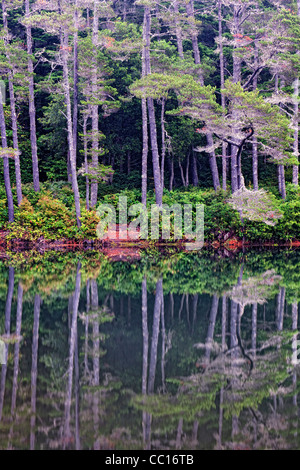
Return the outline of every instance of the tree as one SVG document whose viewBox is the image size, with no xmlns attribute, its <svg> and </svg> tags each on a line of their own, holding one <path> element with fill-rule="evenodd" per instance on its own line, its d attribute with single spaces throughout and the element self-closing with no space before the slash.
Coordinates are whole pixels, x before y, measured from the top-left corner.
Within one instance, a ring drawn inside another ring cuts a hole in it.
<svg viewBox="0 0 300 470">
<path fill-rule="evenodd" d="M 37 27 L 41 28 L 59 37 L 59 53 L 57 58 L 62 68 L 63 74 L 63 79 L 62 83 L 65 100 L 68 141 L 72 181 L 76 215 L 76 220 L 78 228 L 81 226 L 80 216 L 81 218 L 80 199 L 76 168 L 76 157 L 74 145 L 73 126 L 71 99 L 70 78 L 69 59 L 72 48 L 69 43 L 69 36 L 74 27 L 74 23 L 77 23 L 77 17 L 73 14 L 78 10 L 73 8 L 68 1 L 59 2 L 49 4 L 50 12 L 42 11 L 49 6 L 43 2 L 37 5 L 38 9 L 42 12 L 32 15 L 28 24 L 33 24 Z"/>
<path fill-rule="evenodd" d="M 34 190 L 38 192 L 40 189 L 38 160 L 37 149 L 36 122 L 35 96 L 34 89 L 34 78 L 33 55 L 32 32 L 32 28 L 30 22 L 30 18 L 31 14 L 29 0 L 25 0 L 25 16 L 29 21 L 25 22 L 26 36 L 27 45 L 28 63 L 29 96 L 29 108 L 30 130 L 30 134 L 32 157 L 32 162 L 33 180 Z"/>
<path fill-rule="evenodd" d="M 22 189 L 21 176 L 19 151 L 18 134 L 17 116 L 16 109 L 16 101 L 14 89 L 14 82 L 13 71 L 16 66 L 16 63 L 12 64 L 14 51 L 9 43 L 9 32 L 8 28 L 7 15 L 8 15 L 6 1 L 2 0 L 3 27 L 5 36 L 4 41 L 4 49 L 8 65 L 7 70 L 9 89 L 10 104 L 11 112 L 11 116 L 13 136 L 13 146 L 15 150 L 15 155 L 14 159 L 15 163 L 16 188 L 18 205 L 20 205 L 22 198 Z M 14 47 L 18 48 L 18 44 Z M 16 59 L 19 59 L 18 55 Z"/>
<path fill-rule="evenodd" d="M 8 148 L 7 141 L 6 126 L 5 121 L 4 106 L 2 92 L 1 90 L 0 95 L 0 126 L 2 146 L 1 151 L 1 157 L 3 158 L 4 180 L 6 194 L 8 206 L 8 218 L 9 222 L 13 222 L 14 218 L 14 208 L 12 191 L 10 178 L 9 165 L 9 156 L 13 157 L 15 153 L 14 149 Z"/>
</svg>

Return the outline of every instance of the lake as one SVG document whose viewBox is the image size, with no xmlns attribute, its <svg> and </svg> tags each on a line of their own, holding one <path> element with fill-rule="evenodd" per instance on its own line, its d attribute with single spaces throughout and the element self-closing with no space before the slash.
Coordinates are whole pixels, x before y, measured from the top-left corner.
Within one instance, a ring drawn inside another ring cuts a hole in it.
<svg viewBox="0 0 300 470">
<path fill-rule="evenodd" d="M 163 450 L 258 449 L 300 449 L 299 416 L 299 397 L 300 345 L 298 308 L 300 297 L 300 250 L 259 250 L 224 254 L 216 251 L 177 252 L 175 248 L 161 252 L 155 249 L 142 252 L 132 249 L 103 253 L 93 250 L 82 252 L 47 251 L 43 252 L 0 252 L 0 300 L 1 306 L 0 329 L 0 449 L 43 449 Z"/>
</svg>

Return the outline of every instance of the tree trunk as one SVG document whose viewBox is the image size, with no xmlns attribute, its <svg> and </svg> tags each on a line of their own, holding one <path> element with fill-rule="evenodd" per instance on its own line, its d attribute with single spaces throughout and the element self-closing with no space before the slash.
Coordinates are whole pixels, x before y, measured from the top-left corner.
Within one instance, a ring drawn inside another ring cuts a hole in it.
<svg viewBox="0 0 300 470">
<path fill-rule="evenodd" d="M 183 61 L 184 57 L 183 46 L 182 37 L 182 33 L 180 25 L 178 20 L 179 14 L 178 1 L 176 0 L 174 0 L 173 4 L 173 8 L 175 13 L 175 28 L 176 38 L 178 53 L 179 56 Z"/>
<path fill-rule="evenodd" d="M 76 167 L 76 156 L 74 151 L 74 147 L 72 117 L 71 107 L 70 90 L 69 78 L 68 61 L 68 35 L 64 32 L 64 39 L 61 33 L 61 45 L 62 55 L 63 69 L 64 91 L 66 104 L 67 116 L 67 127 L 69 148 L 72 179 L 72 185 L 74 194 L 74 198 L 76 215 L 77 227 L 79 228 L 81 227 L 81 223 L 80 219 L 81 215 L 80 204 L 80 198 L 77 178 Z"/>
<path fill-rule="evenodd" d="M 142 122 L 143 138 L 142 161 L 142 203 L 146 208 L 147 200 L 147 170 L 148 148 L 148 131 L 147 108 L 147 104 L 146 99 L 142 99 Z"/>
<path fill-rule="evenodd" d="M 197 166 L 197 159 L 193 151 L 192 156 L 192 178 L 193 184 L 194 186 L 198 186 L 199 182 Z"/>
<path fill-rule="evenodd" d="M 181 177 L 182 181 L 184 187 L 186 187 L 186 183 L 183 171 L 182 165 L 180 161 L 180 159 L 178 162 L 180 170 Z"/>
<path fill-rule="evenodd" d="M 35 439 L 36 417 L 36 393 L 37 385 L 38 363 L 38 349 L 39 331 L 40 311 L 41 301 L 41 297 L 36 293 L 34 300 L 34 321 L 33 325 L 32 346 L 32 355 L 31 378 L 31 408 L 30 431 L 30 450 L 35 450 Z"/>
<path fill-rule="evenodd" d="M 160 325 L 161 310 L 162 306 L 163 299 L 163 295 L 162 278 L 156 282 L 156 289 L 154 309 L 153 318 L 153 324 L 152 337 L 150 358 L 149 367 L 148 394 L 154 393 L 155 376 L 156 372 L 157 356 L 158 341 Z"/>
<path fill-rule="evenodd" d="M 31 26 L 26 25 L 25 30 L 26 28 L 27 51 L 28 57 L 28 69 L 29 91 L 29 108 L 30 130 L 30 135 L 32 156 L 33 182 L 34 189 L 37 193 L 40 189 L 39 174 L 38 160 L 37 149 L 36 126 L 36 112 L 35 108 L 34 87 L 34 73 L 32 57 L 32 41 Z M 25 14 L 29 19 L 30 11 L 29 0 L 25 0 Z"/>
<path fill-rule="evenodd" d="M 92 37 L 94 56 L 94 62 L 92 65 L 92 96 L 93 102 L 91 106 L 92 124 L 92 166 L 95 171 L 98 167 L 99 147 L 99 120 L 98 111 L 97 88 L 97 54 L 98 38 L 99 16 L 98 10 L 99 2 L 98 0 L 94 0 L 93 26 L 92 31 Z M 96 180 L 91 180 L 91 197 L 90 206 L 93 207 L 97 204 L 98 183 Z"/>
<path fill-rule="evenodd" d="M 283 330 L 284 310 L 285 302 L 285 298 L 286 292 L 285 287 L 280 287 L 279 292 L 277 298 L 276 317 L 276 324 L 278 332 Z"/>
<path fill-rule="evenodd" d="M 9 65 L 8 76 L 9 92 L 10 98 L 11 118 L 12 124 L 13 142 L 13 146 L 17 153 L 15 155 L 15 170 L 16 184 L 17 200 L 19 206 L 23 198 L 22 197 L 21 172 L 20 167 L 19 147 L 18 142 L 17 116 L 16 112 L 15 101 L 15 96 L 14 92 L 13 79 L 12 64 L 10 58 L 9 52 L 9 48 L 7 46 L 6 50 L 6 55 Z M 7 8 L 6 1 L 2 0 L 2 6 L 3 26 L 5 34 L 5 44 L 8 45 L 9 40 L 8 36 L 9 34 L 8 30 L 7 15 Z"/>
<path fill-rule="evenodd" d="M 17 341 L 15 344 L 14 359 L 13 387 L 12 394 L 11 413 L 12 417 L 15 417 L 16 401 L 17 396 L 18 376 L 19 370 L 20 348 L 20 342 L 17 338 Z M 23 291 L 23 289 L 19 281 L 17 296 L 16 322 L 16 328 L 15 333 L 18 339 L 21 335 L 22 315 Z"/>
<path fill-rule="evenodd" d="M 152 97 L 147 98 L 148 112 L 149 121 L 150 137 L 152 152 L 153 173 L 154 179 L 155 191 L 156 203 L 158 206 L 162 206 L 162 197 L 161 174 L 160 168 L 158 147 L 157 138 L 157 133 L 155 116 L 154 101 Z M 147 5 L 144 10 L 143 38 L 145 58 L 145 74 L 147 75 L 151 73 L 150 60 L 150 42 L 151 22 L 151 18 L 150 9 Z"/>
<path fill-rule="evenodd" d="M 187 156 L 186 167 L 186 175 L 185 177 L 186 187 L 190 186 L 189 185 L 189 175 L 190 159 L 190 150 Z"/>
<path fill-rule="evenodd" d="M 210 357 L 212 349 L 214 332 L 215 328 L 217 314 L 218 310 L 219 298 L 217 295 L 213 295 L 212 304 L 211 306 L 209 322 L 205 345 L 205 359 L 206 363 L 210 363 Z"/>
<path fill-rule="evenodd" d="M 131 154 L 130 150 L 128 150 L 127 155 L 127 175 L 130 175 L 131 169 Z"/>
<path fill-rule="evenodd" d="M 88 211 L 89 209 L 89 197 L 90 199 L 89 189 L 90 185 L 89 184 L 89 178 L 87 175 L 89 170 L 88 169 L 88 155 L 87 136 L 87 121 L 89 116 L 85 113 L 83 120 L 83 130 L 84 150 L 84 159 L 86 178 L 86 207 Z"/>
<path fill-rule="evenodd" d="M 73 98 L 73 139 L 74 153 L 77 161 L 77 139 L 78 117 L 78 7 L 77 0 L 75 0 L 74 11 L 74 38 L 73 61 L 74 59 L 73 70 L 74 89 Z"/>
<path fill-rule="evenodd" d="M 165 159 L 166 151 L 165 132 L 165 123 L 164 119 L 165 109 L 165 100 L 166 99 L 162 98 L 161 111 L 161 137 L 162 141 L 161 158 L 161 181 L 162 191 L 163 193 L 164 183 L 164 175 Z"/>
<path fill-rule="evenodd" d="M 220 0 L 218 2 L 218 28 L 219 48 L 220 74 L 221 90 L 224 89 L 225 79 L 224 55 L 223 48 L 222 20 L 222 1 Z M 227 188 L 227 171 L 226 144 L 223 140 L 222 145 L 222 188 L 225 192 Z M 225 113 L 225 96 L 221 91 L 221 105 Z"/>
<path fill-rule="evenodd" d="M 8 206 L 8 218 L 9 222 L 14 222 L 14 211 L 13 198 L 10 178 L 9 165 L 9 160 L 7 155 L 3 155 L 3 161 L 4 181 L 7 200 Z M 0 125 L 1 135 L 2 147 L 3 149 L 7 148 L 7 140 L 5 120 L 4 111 L 2 100 L 2 95 L 0 92 Z"/>
<path fill-rule="evenodd" d="M 235 145 L 231 145 L 231 188 L 233 193 L 239 189 L 239 182 L 241 179 L 241 168 L 239 168 L 238 155 L 238 147 Z M 241 81 L 241 59 L 237 53 L 233 52 L 233 82 L 237 83 Z M 241 6 L 235 4 L 234 9 L 234 30 L 235 34 L 241 34 L 240 23 Z M 232 117 L 237 123 L 239 119 L 239 114 L 235 107 L 233 102 L 233 106 Z M 232 139 L 236 144 L 240 144 L 239 139 Z"/>
<path fill-rule="evenodd" d="M 252 328 L 251 341 L 252 357 L 254 357 L 256 356 L 257 338 L 257 312 L 258 304 L 256 303 L 255 302 L 252 306 Z"/>
<path fill-rule="evenodd" d="M 253 184 L 253 189 L 257 191 L 258 189 L 258 142 L 256 137 L 254 135 L 253 139 L 252 150 L 252 162 Z M 258 55 L 257 40 L 255 40 L 255 68 L 258 68 Z M 256 90 L 257 86 L 257 75 L 256 75 L 253 80 L 253 90 Z"/>
<path fill-rule="evenodd" d="M 194 59 L 195 64 L 199 66 L 199 82 L 201 86 L 204 86 L 204 81 L 202 71 L 200 67 L 201 63 L 200 53 L 198 45 L 198 35 L 197 28 L 195 27 L 194 4 L 193 0 L 189 0 L 186 4 L 186 10 L 188 18 L 188 22 L 190 26 L 191 30 L 191 37 Z M 215 152 L 213 150 L 208 154 L 210 155 L 209 160 L 211 170 L 212 174 L 213 184 L 215 191 L 220 187 L 219 174 L 217 165 Z M 212 134 L 207 134 L 207 143 L 208 147 L 212 147 L 213 143 L 213 138 Z"/>
<path fill-rule="evenodd" d="M 298 102 L 299 90 L 299 78 L 297 77 L 294 82 L 294 125 L 295 129 L 294 130 L 294 154 L 297 159 L 298 159 L 299 155 L 299 126 L 298 122 L 299 116 L 299 106 Z M 297 186 L 299 182 L 299 170 L 298 165 L 294 165 L 293 168 L 293 174 L 292 181 L 295 186 Z"/>
<path fill-rule="evenodd" d="M 286 199 L 286 193 L 285 174 L 285 170 L 284 165 L 280 164 L 279 166 L 278 164 L 278 177 L 279 191 L 282 197 L 282 199 Z M 275 93 L 278 93 L 279 87 L 279 78 L 278 74 L 276 74 L 275 79 Z M 281 80 L 280 88 L 283 88 L 284 84 L 284 80 Z"/>
<path fill-rule="evenodd" d="M 8 336 L 10 335 L 11 325 L 11 312 L 15 277 L 14 268 L 9 267 L 8 272 L 8 286 L 6 298 L 4 317 L 4 334 Z M 0 423 L 2 420 L 2 415 L 4 402 L 5 390 L 6 379 L 8 364 L 8 349 L 9 345 L 6 343 L 4 346 L 4 362 L 1 367 L 0 395 Z"/>
<path fill-rule="evenodd" d="M 73 309 L 70 328 L 69 341 L 68 373 L 67 374 L 68 379 L 67 382 L 67 386 L 65 402 L 65 413 L 64 434 L 64 438 L 66 442 L 70 439 L 71 435 L 70 423 L 71 419 L 72 390 L 73 382 L 74 361 L 76 344 L 77 332 L 77 328 L 78 310 L 80 294 L 81 277 L 80 268 L 80 263 L 77 264 L 77 269 L 75 285 L 75 290 L 73 296 L 73 300 L 72 304 Z"/>
<path fill-rule="evenodd" d="M 147 390 L 147 380 L 148 358 L 148 348 L 149 348 L 148 344 L 149 340 L 148 327 L 148 322 L 147 317 L 148 319 L 147 302 L 147 281 L 145 276 L 142 282 L 142 321 L 143 343 L 143 356 L 142 379 L 142 394 L 146 396 Z"/>
<path fill-rule="evenodd" d="M 169 169 L 170 173 L 169 190 L 171 191 L 173 190 L 174 178 L 174 162 L 173 158 L 170 157 L 169 160 Z"/>
</svg>

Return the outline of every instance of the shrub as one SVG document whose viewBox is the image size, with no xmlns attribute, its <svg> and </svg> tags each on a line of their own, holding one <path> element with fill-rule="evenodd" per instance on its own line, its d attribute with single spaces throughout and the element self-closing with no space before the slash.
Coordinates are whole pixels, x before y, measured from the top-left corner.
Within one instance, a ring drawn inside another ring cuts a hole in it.
<svg viewBox="0 0 300 470">
<path fill-rule="evenodd" d="M 82 239 L 93 239 L 97 238 L 97 236 L 96 232 L 97 226 L 100 220 L 95 210 L 93 210 L 87 211 L 84 207 L 81 211 L 81 226 L 80 230 L 78 234 L 78 237 Z"/>
<path fill-rule="evenodd" d="M 30 240 L 34 240 L 42 237 L 46 239 L 73 238 L 77 233 L 77 229 L 74 215 L 61 201 L 52 198 L 50 194 L 41 194 L 35 208 L 25 196 L 20 205 L 16 210 L 14 223 L 9 225 L 10 232 L 9 239 L 18 238 Z"/>
</svg>

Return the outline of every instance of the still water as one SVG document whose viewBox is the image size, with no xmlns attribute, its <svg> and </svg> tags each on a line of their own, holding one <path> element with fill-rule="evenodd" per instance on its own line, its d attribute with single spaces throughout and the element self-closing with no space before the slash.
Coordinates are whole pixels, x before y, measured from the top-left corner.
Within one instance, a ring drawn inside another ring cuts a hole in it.
<svg viewBox="0 0 300 470">
<path fill-rule="evenodd" d="M 300 449 L 299 410 L 299 375 L 300 345 L 298 308 L 300 297 L 300 251 L 258 251 L 237 254 L 156 252 L 119 254 L 115 257 L 92 251 L 77 253 L 51 251 L 44 253 L 2 253 L 0 261 L 0 381 L 0 449 L 105 449 L 124 450 L 268 449 Z"/>
</svg>

